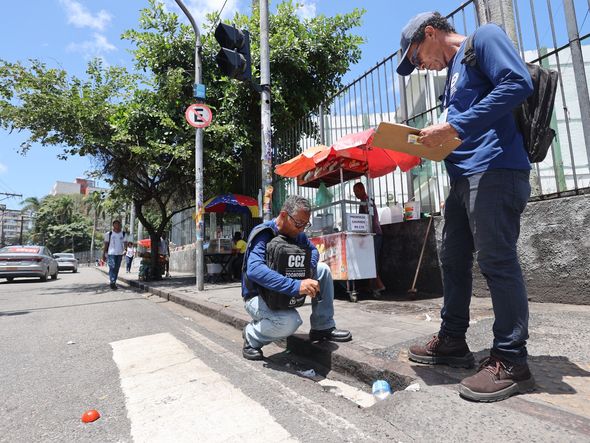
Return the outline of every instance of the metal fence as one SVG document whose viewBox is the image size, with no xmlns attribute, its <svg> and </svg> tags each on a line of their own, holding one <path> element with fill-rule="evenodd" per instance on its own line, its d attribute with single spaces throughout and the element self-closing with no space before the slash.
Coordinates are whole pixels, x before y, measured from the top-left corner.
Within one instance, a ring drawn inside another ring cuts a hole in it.
<svg viewBox="0 0 590 443">
<path fill-rule="evenodd" d="M 582 44 L 590 35 L 590 21 L 588 17 L 590 1 L 506 0 L 500 6 L 500 13 L 487 20 L 502 24 L 516 43 L 518 51 L 526 61 L 540 64 L 558 70 L 560 78 L 552 126 L 557 131 L 557 136 L 545 161 L 534 165 L 531 177 L 534 198 L 575 194 L 590 186 L 590 103 L 588 92 L 586 60 L 590 59 L 590 47 Z M 317 144 L 329 145 L 342 136 L 376 126 L 382 121 L 392 121 L 420 128 L 436 122 L 441 111 L 437 100 L 443 91 L 447 72 L 418 71 L 407 77 L 400 77 L 394 72 L 400 56 L 398 51 L 384 59 L 326 101 L 286 133 L 275 135 L 273 160 L 276 165 Z M 377 205 L 382 206 L 392 202 L 404 202 L 412 197 L 421 202 L 422 212 L 439 212 L 449 188 L 449 180 L 443 163 L 424 160 L 421 165 L 406 173 L 396 171 L 383 177 L 371 180 Z M 483 0 L 474 0 L 466 2 L 446 16 L 460 34 L 469 35 L 480 25 L 490 3 Z M 275 196 L 279 205 L 286 194 L 300 194 L 314 201 L 317 190 L 297 186 L 295 181 L 275 176 Z M 352 183 L 348 183 L 342 191 L 339 186 L 333 189 L 335 199 L 352 199 Z"/>
</svg>

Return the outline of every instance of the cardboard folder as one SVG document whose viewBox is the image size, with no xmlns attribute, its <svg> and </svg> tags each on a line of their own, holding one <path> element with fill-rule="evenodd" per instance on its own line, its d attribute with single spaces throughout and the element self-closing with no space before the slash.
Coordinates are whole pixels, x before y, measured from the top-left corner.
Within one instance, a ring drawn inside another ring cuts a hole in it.
<svg viewBox="0 0 590 443">
<path fill-rule="evenodd" d="M 372 146 L 406 153 L 435 161 L 440 161 L 444 159 L 461 144 L 460 140 L 456 138 L 436 148 L 429 148 L 421 144 L 409 142 L 408 136 L 417 135 L 420 131 L 419 129 L 397 123 L 381 122 L 377 128 L 376 133 L 372 142 Z M 411 139 L 416 137 L 409 137 Z"/>
</svg>

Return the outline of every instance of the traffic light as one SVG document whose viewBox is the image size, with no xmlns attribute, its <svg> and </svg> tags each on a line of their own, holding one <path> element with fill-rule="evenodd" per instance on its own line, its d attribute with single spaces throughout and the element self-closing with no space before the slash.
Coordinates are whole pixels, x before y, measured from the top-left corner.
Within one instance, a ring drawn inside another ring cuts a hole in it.
<svg viewBox="0 0 590 443">
<path fill-rule="evenodd" d="M 249 32 L 245 30 L 239 30 L 233 26 L 221 23 L 219 23 L 214 32 L 215 37 L 221 48 L 216 57 L 217 63 L 223 74 L 227 75 L 228 77 L 243 81 L 247 81 L 251 80 L 251 66 L 250 43 Z"/>
</svg>

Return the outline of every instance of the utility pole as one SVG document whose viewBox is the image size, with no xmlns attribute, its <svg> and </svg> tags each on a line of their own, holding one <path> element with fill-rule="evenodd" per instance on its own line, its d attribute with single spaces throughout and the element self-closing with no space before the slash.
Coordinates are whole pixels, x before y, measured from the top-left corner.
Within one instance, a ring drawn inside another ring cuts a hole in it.
<svg viewBox="0 0 590 443">
<path fill-rule="evenodd" d="M 203 130 L 197 127 L 195 138 L 195 206 L 196 216 L 195 220 L 196 226 L 196 285 L 197 291 L 204 291 L 204 261 L 203 242 L 204 238 L 203 199 Z M 201 86 L 202 78 L 202 67 L 200 55 L 201 51 L 201 39 L 199 29 L 193 17 L 181 0 L 175 0 L 178 5 L 187 17 L 192 25 L 195 35 L 195 96 L 197 88 Z"/>
<path fill-rule="evenodd" d="M 259 6 L 260 10 L 260 51 L 261 95 L 261 160 L 262 178 L 261 183 L 263 203 L 263 220 L 266 221 L 272 219 L 272 139 L 271 116 L 271 98 L 270 59 L 269 36 L 269 11 L 268 0 L 260 0 Z"/>
</svg>

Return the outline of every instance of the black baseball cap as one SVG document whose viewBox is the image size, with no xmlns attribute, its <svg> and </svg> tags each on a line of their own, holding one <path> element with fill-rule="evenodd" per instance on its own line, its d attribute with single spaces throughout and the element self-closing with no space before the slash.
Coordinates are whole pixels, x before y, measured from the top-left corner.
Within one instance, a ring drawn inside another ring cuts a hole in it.
<svg viewBox="0 0 590 443">
<path fill-rule="evenodd" d="M 431 18 L 435 16 L 435 12 L 424 12 L 417 15 L 410 20 L 402 30 L 400 42 L 401 50 L 403 55 L 401 61 L 396 69 L 397 73 L 403 76 L 406 76 L 412 73 L 415 67 L 408 58 L 408 52 L 412 42 L 412 38 L 421 25 Z"/>
</svg>

